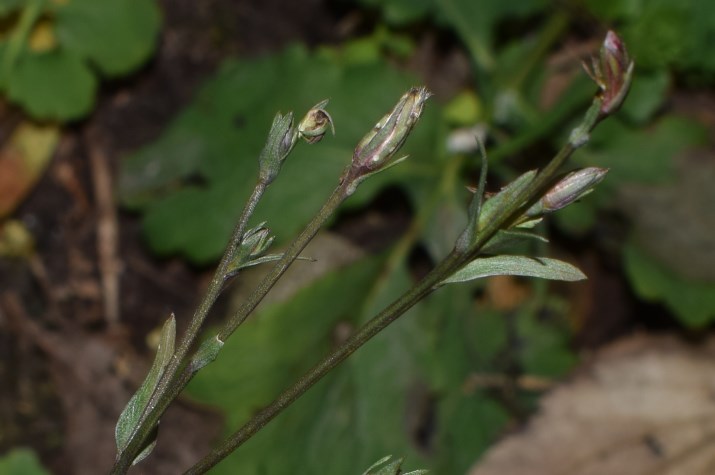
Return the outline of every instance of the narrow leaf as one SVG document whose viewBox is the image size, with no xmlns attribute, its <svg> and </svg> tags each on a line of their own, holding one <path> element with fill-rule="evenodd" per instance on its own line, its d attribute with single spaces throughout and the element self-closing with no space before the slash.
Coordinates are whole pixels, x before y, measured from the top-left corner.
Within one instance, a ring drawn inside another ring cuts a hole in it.
<svg viewBox="0 0 715 475">
<path fill-rule="evenodd" d="M 143 383 L 132 397 L 119 417 L 115 430 L 115 437 L 119 455 L 125 450 L 150 399 L 156 388 L 157 384 L 174 354 L 174 349 L 176 330 L 176 323 L 173 313 L 162 328 L 156 356 L 152 366 Z M 154 436 L 133 463 L 137 463 L 149 454 L 155 443 L 155 436 Z"/>
<path fill-rule="evenodd" d="M 508 230 L 499 230 L 494 236 L 482 249 L 483 254 L 497 254 L 515 246 L 530 241 L 540 241 L 545 243 L 549 242 L 547 238 L 534 232 L 515 228 Z"/>
<path fill-rule="evenodd" d="M 464 282 L 486 277 L 500 275 L 511 275 L 540 278 L 553 280 L 574 281 L 586 279 L 585 275 L 573 265 L 554 259 L 540 257 L 536 258 L 524 256 L 512 256 L 505 255 L 499 256 L 475 259 L 451 276 L 443 281 L 442 284 Z"/>
<path fill-rule="evenodd" d="M 190 364 L 190 368 L 193 374 L 208 364 L 214 361 L 224 344 L 225 343 L 218 338 L 218 334 L 212 338 L 208 339 L 201 344 L 191 360 Z"/>
</svg>

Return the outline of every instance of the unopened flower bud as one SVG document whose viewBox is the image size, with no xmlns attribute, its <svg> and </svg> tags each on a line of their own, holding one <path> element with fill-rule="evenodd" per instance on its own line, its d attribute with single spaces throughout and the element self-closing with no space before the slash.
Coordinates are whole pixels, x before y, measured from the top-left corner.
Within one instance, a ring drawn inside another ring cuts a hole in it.
<svg viewBox="0 0 715 475">
<path fill-rule="evenodd" d="M 274 239 L 264 222 L 253 228 L 245 232 L 240 243 L 236 249 L 225 271 L 224 279 L 227 279 L 237 274 L 243 268 L 253 265 L 261 260 Z"/>
<path fill-rule="evenodd" d="M 609 115 L 620 108 L 629 90 L 633 74 L 634 64 L 630 58 L 623 42 L 613 31 L 609 31 L 602 45 L 599 58 L 592 58 L 591 68 L 585 67 L 588 73 L 600 88 L 601 107 L 600 111 L 602 115 Z"/>
<path fill-rule="evenodd" d="M 568 174 L 554 185 L 544 196 L 527 211 L 526 217 L 535 217 L 561 209 L 588 194 L 604 179 L 608 169 L 593 167 L 588 167 Z"/>
<path fill-rule="evenodd" d="M 265 145 L 259 157 L 259 175 L 261 180 L 266 183 L 271 183 L 277 176 L 283 163 L 297 142 L 298 136 L 296 132 L 293 128 L 293 116 L 291 112 L 285 115 L 278 113 L 275 117 Z"/>
<path fill-rule="evenodd" d="M 328 103 L 327 99 L 312 107 L 297 126 L 298 135 L 308 143 L 313 144 L 318 142 L 323 138 L 329 126 L 334 136 L 335 132 L 333 121 L 330 115 L 324 108 Z"/>
<path fill-rule="evenodd" d="M 265 222 L 260 224 L 256 227 L 248 230 L 244 235 L 241 242 L 238 253 L 245 256 L 249 259 L 259 257 L 264 254 L 275 238 L 270 235 L 270 230 L 265 227 Z"/>
<path fill-rule="evenodd" d="M 431 93 L 424 87 L 410 89 L 400 100 L 390 113 L 384 116 L 374 127 L 359 143 L 354 152 L 352 164 L 353 169 L 364 175 L 384 167 L 404 143 L 415 124 L 421 115 L 425 101 L 430 97 Z"/>
</svg>

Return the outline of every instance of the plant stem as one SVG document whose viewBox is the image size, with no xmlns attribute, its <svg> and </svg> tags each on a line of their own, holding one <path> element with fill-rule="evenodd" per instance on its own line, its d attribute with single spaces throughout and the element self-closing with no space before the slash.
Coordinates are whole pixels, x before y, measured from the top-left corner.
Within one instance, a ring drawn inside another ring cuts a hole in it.
<svg viewBox="0 0 715 475">
<path fill-rule="evenodd" d="M 322 207 L 306 226 L 302 232 L 297 236 L 284 252 L 283 256 L 274 266 L 235 314 L 230 317 L 223 325 L 217 336 L 219 340 L 224 341 L 240 326 L 263 299 L 292 263 L 316 234 L 327 220 L 336 210 L 343 201 L 348 197 L 351 184 L 348 180 L 343 180 L 340 185 L 336 188 Z"/>
<path fill-rule="evenodd" d="M 286 390 L 268 406 L 256 414 L 241 428 L 187 471 L 185 475 L 193 475 L 205 473 L 233 451 L 245 442 L 334 368 L 354 352 L 423 298 L 432 292 L 437 284 L 444 278 L 444 274 L 454 267 L 460 260 L 461 256 L 453 252 L 418 283 L 362 327 L 341 346 L 311 369 L 292 386 Z"/>
<path fill-rule="evenodd" d="M 198 336 L 202 325 L 221 291 L 225 280 L 226 269 L 234 255 L 235 251 L 240 244 L 248 222 L 269 183 L 259 180 L 247 202 L 239 219 L 235 226 L 227 247 L 213 277 L 206 293 L 198 306 L 170 363 L 160 380 L 135 430 L 127 447 L 119 456 L 111 473 L 116 474 L 123 474 L 127 472 L 137 454 L 141 451 L 145 440 L 154 429 L 165 409 L 178 393 L 171 387 L 181 385 L 181 381 L 177 381 L 177 373 Z"/>
<path fill-rule="evenodd" d="M 439 286 L 441 282 L 477 256 L 481 250 L 499 230 L 506 227 L 523 212 L 530 202 L 538 199 L 561 167 L 579 146 L 569 141 L 534 179 L 530 185 L 501 211 L 485 228 L 480 230 L 472 246 L 465 252 L 460 252 L 455 249 L 419 282 L 363 326 L 343 344 L 316 365 L 266 407 L 257 413 L 246 423 L 185 473 L 187 475 L 196 475 L 204 473 L 217 464 L 250 438 L 345 359 Z M 599 120 L 596 112 L 600 106 L 600 101 L 596 99 L 579 127 L 581 131 L 590 132 Z M 337 190 L 326 205 L 336 196 Z M 250 307 L 249 314 L 255 306 Z"/>
</svg>

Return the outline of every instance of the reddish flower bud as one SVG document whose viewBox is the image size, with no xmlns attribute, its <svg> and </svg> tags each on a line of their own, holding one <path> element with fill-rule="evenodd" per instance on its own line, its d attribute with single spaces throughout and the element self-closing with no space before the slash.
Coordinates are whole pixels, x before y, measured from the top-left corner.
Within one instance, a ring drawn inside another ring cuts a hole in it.
<svg viewBox="0 0 715 475">
<path fill-rule="evenodd" d="M 634 64 L 629 56 L 622 40 L 612 31 L 608 31 L 600 52 L 599 58 L 592 58 L 591 67 L 585 66 L 587 72 L 597 84 L 600 89 L 601 106 L 600 111 L 602 115 L 608 115 L 618 110 L 623 102 L 629 90 L 633 74 Z"/>
</svg>

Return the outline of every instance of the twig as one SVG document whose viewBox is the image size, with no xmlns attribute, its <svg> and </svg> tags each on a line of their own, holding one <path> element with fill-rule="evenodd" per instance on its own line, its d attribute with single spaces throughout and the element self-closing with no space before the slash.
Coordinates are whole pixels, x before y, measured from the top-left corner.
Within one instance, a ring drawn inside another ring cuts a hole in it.
<svg viewBox="0 0 715 475">
<path fill-rule="evenodd" d="M 88 151 L 97 213 L 97 249 L 105 319 L 111 328 L 118 324 L 120 316 L 120 278 L 121 264 L 118 257 L 118 238 L 119 230 L 111 173 L 106 155 L 101 144 L 101 140 L 96 130 L 90 129 L 84 136 L 85 145 Z"/>
</svg>

